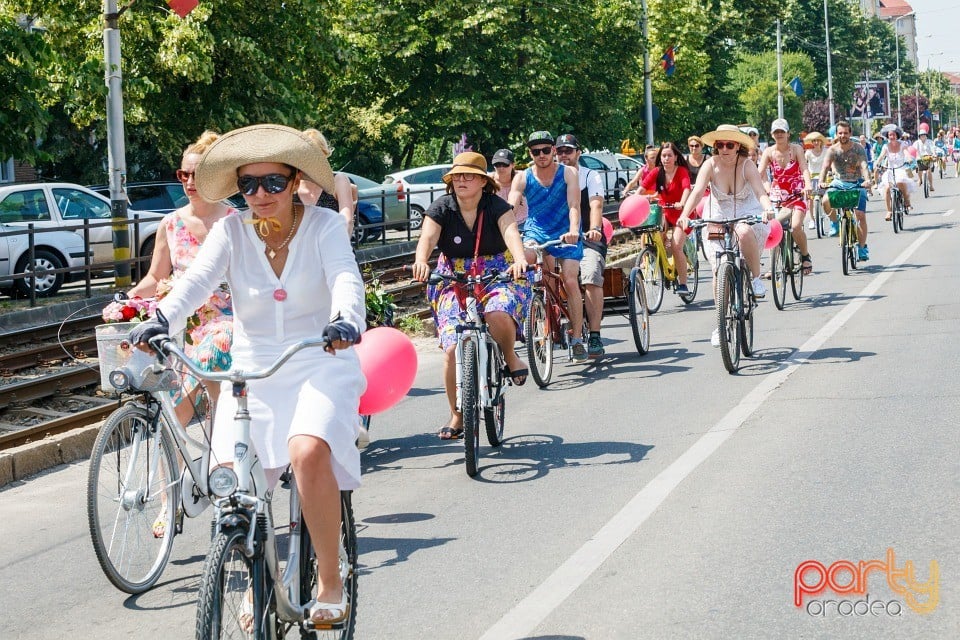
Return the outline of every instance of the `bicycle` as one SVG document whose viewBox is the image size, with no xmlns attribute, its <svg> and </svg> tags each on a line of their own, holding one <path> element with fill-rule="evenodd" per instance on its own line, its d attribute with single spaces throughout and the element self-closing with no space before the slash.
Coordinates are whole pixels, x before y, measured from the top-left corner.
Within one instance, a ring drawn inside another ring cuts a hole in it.
<svg viewBox="0 0 960 640">
<path fill-rule="evenodd" d="M 207 480 L 209 442 L 212 426 L 209 398 L 204 390 L 199 403 L 208 409 L 200 417 L 204 442 L 193 439 L 177 418 L 171 394 L 180 388 L 180 376 L 172 370 L 148 368 L 150 357 L 136 351 L 125 368 L 110 373 L 110 382 L 121 393 L 135 394 L 136 398 L 122 403 L 104 422 L 97 435 L 91 455 L 87 481 L 87 509 L 88 525 L 96 557 L 106 577 L 117 589 L 130 594 L 140 594 L 154 586 L 167 564 L 175 537 L 183 531 L 184 517 L 197 517 L 211 504 Z M 164 534 L 158 537 L 153 534 L 154 522 L 166 522 Z M 187 443 L 203 450 L 201 457 L 194 458 Z M 182 473 L 178 461 L 182 461 Z"/>
<path fill-rule="evenodd" d="M 721 356 L 726 370 L 733 375 L 738 371 L 741 352 L 745 357 L 753 356 L 754 320 L 754 311 L 757 305 L 752 289 L 750 272 L 736 240 L 735 226 L 739 223 L 754 224 L 762 221 L 755 216 L 751 215 L 736 218 L 690 221 L 691 226 L 702 227 L 713 225 L 723 228 L 722 232 L 708 229 L 708 238 L 712 240 L 723 239 L 724 249 L 717 252 L 718 264 L 716 276 L 717 306 L 717 326 L 719 331 Z"/>
<path fill-rule="evenodd" d="M 891 209 L 891 220 L 894 232 L 898 233 L 903 230 L 904 226 L 903 224 L 906 213 L 905 199 L 896 179 L 896 170 L 904 168 L 902 164 L 900 167 L 884 167 L 884 170 L 890 173 L 889 182 Z"/>
<path fill-rule="evenodd" d="M 942 182 L 944 176 L 944 172 L 946 167 L 946 161 L 945 154 L 941 152 L 938 152 L 937 157 L 937 163 L 939 178 Z"/>
<path fill-rule="evenodd" d="M 819 174 L 811 174 L 812 181 L 814 182 L 814 187 L 811 194 L 811 214 L 815 227 L 818 239 L 822 238 L 826 233 L 825 223 L 829 218 L 825 215 L 822 204 L 822 198 L 825 190 L 819 183 Z"/>
<path fill-rule="evenodd" d="M 831 186 L 831 204 L 838 212 L 839 242 L 841 254 L 841 262 L 843 274 L 848 275 L 851 270 L 856 270 L 859 257 L 859 248 L 857 231 L 858 225 L 855 213 L 860 194 L 860 186 L 855 183 L 845 183 L 837 186 Z"/>
<path fill-rule="evenodd" d="M 567 350 L 568 359 L 572 360 L 572 342 L 567 336 L 573 332 L 567 305 L 567 292 L 559 271 L 543 269 L 543 252 L 549 247 L 565 245 L 561 240 L 552 240 L 541 244 L 525 245 L 536 252 L 536 263 L 533 267 L 532 278 L 533 293 L 530 310 L 526 321 L 525 332 L 527 343 L 527 356 L 531 376 L 540 388 L 545 388 L 550 382 L 552 377 L 555 345 Z M 579 329 L 581 338 L 585 343 L 589 334 L 585 309 L 582 325 Z M 581 285 L 581 297 L 584 289 Z"/>
<path fill-rule="evenodd" d="M 452 284 L 460 307 L 460 321 L 455 327 L 457 339 L 455 347 L 457 406 L 463 418 L 466 475 L 473 477 L 479 472 L 480 431 L 479 418 L 482 409 L 487 440 L 492 448 L 502 444 L 505 418 L 505 390 L 510 377 L 501 348 L 490 334 L 480 304 L 485 287 L 494 282 L 508 282 L 513 279 L 510 273 L 493 270 L 480 276 L 464 273 L 445 274 L 434 271 L 427 282 L 432 285 L 448 282 Z"/>
<path fill-rule="evenodd" d="M 794 300 L 799 301 L 802 294 L 804 275 L 800 250 L 794 239 L 791 226 L 792 220 L 780 221 L 779 216 L 783 203 L 796 197 L 802 192 L 796 192 L 783 196 L 779 200 L 770 198 L 776 212 L 776 219 L 772 221 L 781 224 L 783 231 L 783 235 L 778 245 L 771 250 L 771 276 L 774 302 L 777 310 L 784 310 L 786 297 L 786 282 L 789 277 Z"/>
<path fill-rule="evenodd" d="M 251 440 L 251 418 L 247 408 L 247 381 L 269 377 L 301 349 L 330 346 L 324 338 L 304 340 L 287 348 L 269 367 L 256 371 L 202 372 L 168 336 L 157 336 L 148 341 L 159 360 L 147 370 L 163 373 L 165 361 L 174 360 L 194 375 L 213 382 L 230 382 L 237 407 L 234 422 L 236 460 L 232 467 L 218 466 L 210 472 L 207 482 L 216 512 L 211 546 L 203 567 L 198 599 L 196 637 L 200 640 L 229 637 L 267 639 L 282 638 L 296 626 L 304 637 L 319 637 L 320 633 L 342 639 L 353 638 L 356 619 L 357 585 L 357 542 L 352 510 L 352 491 L 340 491 L 341 528 L 338 554 L 341 578 L 348 603 L 345 619 L 334 623 L 315 623 L 306 618 L 305 607 L 316 587 L 316 559 L 302 515 L 293 472 L 288 468 L 280 478 L 290 489 L 290 518 L 287 560 L 283 567 L 280 563 L 272 511 L 273 489 L 268 487 L 266 476 Z M 138 386 L 134 373 L 121 370 L 119 374 L 131 377 L 131 386 Z M 245 630 L 242 619 L 245 615 L 252 617 L 252 626 Z"/>
<path fill-rule="evenodd" d="M 633 231 L 640 236 L 643 248 L 638 255 L 635 264 L 640 270 L 643 276 L 643 283 L 647 290 L 646 297 L 650 315 L 656 313 L 662 304 L 665 289 L 669 287 L 675 293 L 679 284 L 678 271 L 674 263 L 674 257 L 668 251 L 664 241 L 660 216 L 651 213 L 652 222 Z M 698 276 L 699 262 L 695 236 L 691 235 L 685 238 L 683 250 L 687 261 L 687 279 L 688 293 L 677 293 L 686 306 L 692 303 L 698 290 Z"/>
<path fill-rule="evenodd" d="M 923 155 L 917 161 L 917 167 L 920 174 L 920 178 L 923 188 L 924 198 L 928 198 L 930 191 L 929 179 L 931 178 L 930 174 L 934 160 L 934 157 L 929 155 Z"/>
</svg>

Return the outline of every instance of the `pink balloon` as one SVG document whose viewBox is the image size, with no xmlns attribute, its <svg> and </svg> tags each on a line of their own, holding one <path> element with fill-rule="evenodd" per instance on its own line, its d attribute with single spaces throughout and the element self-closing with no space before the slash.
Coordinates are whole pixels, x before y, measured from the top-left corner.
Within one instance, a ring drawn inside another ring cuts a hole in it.
<svg viewBox="0 0 960 640">
<path fill-rule="evenodd" d="M 360 400 L 359 413 L 363 415 L 371 415 L 385 411 L 393 406 L 407 394 L 412 387 L 418 366 L 418 359 L 414 344 L 404 333 L 394 328 L 386 327 L 378 327 L 364 333 L 361 342 L 354 347 L 360 362 L 361 369 L 367 381 L 367 388 Z"/>
<path fill-rule="evenodd" d="M 768 222 L 769 232 L 765 242 L 765 249 L 772 249 L 778 245 L 783 237 L 783 228 L 778 220 L 775 219 Z"/>
<path fill-rule="evenodd" d="M 621 204 L 619 210 L 619 219 L 623 227 L 638 227 L 643 225 L 650 213 L 650 204 L 647 198 L 639 194 L 633 194 L 624 199 Z"/>
<path fill-rule="evenodd" d="M 906 150 L 907 155 L 911 156 L 912 158 L 916 158 L 918 154 L 917 150 L 914 146 L 909 146 Z"/>
<path fill-rule="evenodd" d="M 704 209 L 707 206 L 708 202 L 709 195 L 705 195 L 695 207 L 695 217 L 702 218 Z"/>
<path fill-rule="evenodd" d="M 602 226 L 603 228 L 602 232 L 605 238 L 607 243 L 609 243 L 613 237 L 614 231 L 612 224 L 605 216 L 602 220 Z"/>
</svg>

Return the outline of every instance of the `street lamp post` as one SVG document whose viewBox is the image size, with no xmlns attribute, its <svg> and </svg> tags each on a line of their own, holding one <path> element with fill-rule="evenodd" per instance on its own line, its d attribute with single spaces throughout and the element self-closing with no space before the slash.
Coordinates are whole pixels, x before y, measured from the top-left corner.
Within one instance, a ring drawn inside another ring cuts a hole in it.
<svg viewBox="0 0 960 640">
<path fill-rule="evenodd" d="M 828 95 L 830 122 L 831 131 L 835 129 L 835 111 L 833 95 L 831 59 L 829 32 L 828 5 L 826 0 L 823 1 L 824 13 L 826 52 L 828 91 Z"/>
<path fill-rule="evenodd" d="M 900 67 L 899 44 L 900 35 L 899 30 L 899 23 L 901 19 L 915 15 L 913 10 L 905 15 L 899 16 L 894 20 L 896 56 L 897 94 L 897 103 L 898 127 L 902 128 L 901 103 L 901 78 Z"/>
<path fill-rule="evenodd" d="M 644 55 L 643 59 L 644 75 L 645 107 L 646 132 L 647 144 L 652 145 L 654 141 L 653 116 L 652 89 L 652 83 L 649 56 L 648 12 L 646 0 L 641 0 L 642 12 L 642 33 L 644 44 Z"/>
</svg>

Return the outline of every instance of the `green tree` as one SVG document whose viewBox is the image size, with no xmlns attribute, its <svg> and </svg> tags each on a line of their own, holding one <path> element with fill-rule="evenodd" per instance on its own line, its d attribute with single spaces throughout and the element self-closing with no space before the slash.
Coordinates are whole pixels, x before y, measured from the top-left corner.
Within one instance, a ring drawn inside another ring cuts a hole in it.
<svg viewBox="0 0 960 640">
<path fill-rule="evenodd" d="M 47 108 L 53 97 L 42 71 L 49 63 L 50 51 L 46 40 L 41 33 L 31 31 L 27 20 L 20 18 L 19 12 L 11 3 L 1 2 L 0 7 L 0 49 L 3 53 L 3 62 L 0 66 L 0 163 L 10 156 L 32 162 L 42 157 L 36 144 L 43 136 L 50 119 Z"/>
</svg>

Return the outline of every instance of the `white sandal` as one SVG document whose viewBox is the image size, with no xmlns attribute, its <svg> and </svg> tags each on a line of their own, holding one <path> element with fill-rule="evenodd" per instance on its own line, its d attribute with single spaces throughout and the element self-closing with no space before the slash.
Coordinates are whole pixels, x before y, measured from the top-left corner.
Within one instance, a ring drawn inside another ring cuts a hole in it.
<svg viewBox="0 0 960 640">
<path fill-rule="evenodd" d="M 338 603 L 330 603 L 317 601 L 316 599 L 312 600 L 304 607 L 306 619 L 315 625 L 327 625 L 336 624 L 344 621 L 349 614 L 350 606 L 347 596 L 346 589 L 342 589 L 342 600 Z M 332 617 L 319 618 L 317 615 L 325 611 L 332 613 Z"/>
</svg>

